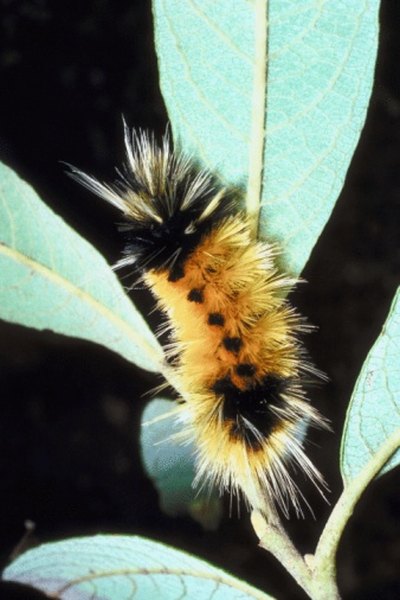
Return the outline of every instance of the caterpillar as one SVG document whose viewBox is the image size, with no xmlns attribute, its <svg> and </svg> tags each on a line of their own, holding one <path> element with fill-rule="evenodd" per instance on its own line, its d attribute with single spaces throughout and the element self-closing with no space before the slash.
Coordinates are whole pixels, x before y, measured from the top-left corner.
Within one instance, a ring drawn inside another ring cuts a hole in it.
<svg viewBox="0 0 400 600">
<path fill-rule="evenodd" d="M 159 146 L 151 133 L 130 131 L 124 123 L 127 163 L 117 182 L 106 184 L 72 167 L 72 176 L 89 189 L 121 211 L 124 217 L 123 232 L 126 244 L 118 266 L 134 265 L 156 298 L 159 307 L 167 317 L 166 326 L 171 340 L 165 351 L 173 372 L 173 379 L 182 399 L 177 405 L 176 414 L 182 425 L 183 435 L 194 440 L 197 448 L 195 485 L 214 485 L 237 496 L 242 492 L 249 506 L 267 513 L 278 505 L 286 515 L 291 504 L 300 515 L 302 494 L 292 477 L 291 470 L 299 467 L 320 490 L 324 485 L 323 478 L 304 451 L 303 440 L 308 424 L 325 427 L 325 419 L 310 405 L 303 387 L 304 377 L 319 374 L 308 361 L 298 335 L 311 329 L 285 297 L 298 281 L 276 269 L 275 263 L 277 250 L 270 242 L 253 240 L 249 218 L 237 202 L 238 191 L 225 188 L 216 176 L 198 166 L 187 154 L 172 150 L 168 133 Z"/>
</svg>

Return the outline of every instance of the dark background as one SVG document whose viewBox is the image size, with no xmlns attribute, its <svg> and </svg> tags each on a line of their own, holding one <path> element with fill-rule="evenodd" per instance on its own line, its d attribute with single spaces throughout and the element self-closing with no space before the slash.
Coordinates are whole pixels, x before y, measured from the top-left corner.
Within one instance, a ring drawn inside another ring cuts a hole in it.
<svg viewBox="0 0 400 600">
<path fill-rule="evenodd" d="M 284 600 L 305 598 L 278 564 L 258 548 L 247 515 L 229 517 L 227 508 L 219 531 L 206 532 L 188 518 L 171 519 L 159 512 L 156 493 L 141 467 L 137 440 L 139 415 L 145 403 L 140 394 L 154 385 L 154 379 L 105 349 L 85 342 L 0 322 L 0 376 L 1 404 L 0 437 L 1 559 L 3 566 L 23 534 L 25 518 L 37 523 L 29 545 L 74 535 L 110 532 L 141 534 L 194 552 Z M 68 161 L 101 178 L 112 179 L 114 166 L 123 160 L 121 113 L 131 125 L 163 132 L 167 118 L 157 83 L 157 70 L 153 46 L 150 3 L 146 1 L 91 0 L 87 2 L 39 0 L 0 0 L 1 13 L 0 26 L 0 157 L 34 186 L 45 201 L 83 236 L 93 243 L 111 263 L 117 260 L 122 245 L 115 228 L 116 213 L 65 176 L 60 160 Z M 332 505 L 341 491 L 338 463 L 339 442 L 346 406 L 360 368 L 383 323 L 399 279 L 400 106 L 400 2 L 383 0 L 381 14 L 382 27 L 376 82 L 367 122 L 334 213 L 315 249 L 304 274 L 309 283 L 295 294 L 294 302 L 319 330 L 306 341 L 316 364 L 330 376 L 330 383 L 313 391 L 313 403 L 331 420 L 336 433 L 312 432 L 312 455 L 330 483 Z M 399 472 L 393 471 L 372 484 L 360 502 L 345 533 L 338 555 L 339 583 L 345 599 L 398 599 L 400 595 L 400 521 Z M 330 508 L 309 489 L 305 490 L 317 517 L 288 523 L 297 545 L 305 552 L 312 552 Z M 1 584 L 2 597 L 28 598 L 28 593 Z M 145 315 L 150 309 L 149 296 L 137 294 L 135 298 Z"/>
</svg>

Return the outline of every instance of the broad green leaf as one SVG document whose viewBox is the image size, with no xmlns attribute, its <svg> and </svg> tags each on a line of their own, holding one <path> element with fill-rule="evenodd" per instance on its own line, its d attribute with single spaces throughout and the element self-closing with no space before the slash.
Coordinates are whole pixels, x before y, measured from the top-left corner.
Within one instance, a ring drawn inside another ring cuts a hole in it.
<svg viewBox="0 0 400 600">
<path fill-rule="evenodd" d="M 400 287 L 395 297 L 382 331 L 368 355 L 360 373 L 352 396 L 347 414 L 342 440 L 341 455 L 341 472 L 345 484 L 349 484 L 375 455 L 386 439 L 393 435 L 398 430 L 400 440 Z M 400 451 L 397 451 L 381 472 L 382 474 L 400 464 Z"/>
<path fill-rule="evenodd" d="M 193 489 L 193 482 L 195 475 L 195 459 L 196 449 L 194 443 L 180 442 L 172 436 L 179 436 L 182 428 L 170 413 L 175 409 L 175 403 L 171 401 L 162 399 L 155 399 L 147 404 L 142 416 L 142 423 L 140 440 L 143 463 L 147 473 L 154 483 L 159 495 L 161 509 L 168 515 L 173 516 L 188 513 L 208 529 L 215 529 L 218 525 L 221 514 L 221 500 L 207 489 L 199 490 Z"/>
<path fill-rule="evenodd" d="M 34 587 L 49 595 L 65 600 L 163 600 L 239 600 L 252 599 L 267 600 L 271 597 L 201 560 L 167 546 L 144 538 L 114 535 L 99 535 L 94 537 L 78 538 L 43 545 L 27 552 L 15 560 L 3 573 L 3 580 L 17 582 Z"/>
<path fill-rule="evenodd" d="M 0 318 L 38 329 L 50 329 L 56 332 L 89 340 L 103 345 L 145 369 L 157 371 L 162 360 L 161 348 L 141 316 L 127 297 L 114 274 L 101 255 L 43 203 L 32 188 L 7 167 L 0 164 Z"/>
<path fill-rule="evenodd" d="M 379 0 L 336 0 L 330 2 L 287 0 L 194 0 L 153 0 L 156 41 L 162 90 L 176 140 L 207 167 L 218 171 L 228 184 L 249 187 L 248 208 L 253 214 L 256 210 L 258 185 L 263 167 L 261 225 L 260 234 L 278 242 L 282 249 L 287 269 L 293 274 L 301 271 L 330 214 L 341 188 L 364 122 L 372 85 L 377 44 Z M 266 136 L 263 153 L 264 127 Z"/>
</svg>

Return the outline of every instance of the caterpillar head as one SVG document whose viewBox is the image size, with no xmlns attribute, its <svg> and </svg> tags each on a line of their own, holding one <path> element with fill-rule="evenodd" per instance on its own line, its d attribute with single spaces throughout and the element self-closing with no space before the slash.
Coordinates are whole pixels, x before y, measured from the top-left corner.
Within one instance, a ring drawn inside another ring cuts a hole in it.
<svg viewBox="0 0 400 600">
<path fill-rule="evenodd" d="M 124 235 L 126 242 L 122 264 L 136 264 L 139 268 L 147 270 L 170 269 L 172 279 L 180 277 L 181 264 L 198 244 L 201 238 L 214 224 L 232 212 L 231 196 L 214 175 L 198 167 L 189 156 L 172 151 L 168 132 L 164 137 L 161 145 L 157 144 L 153 135 L 143 131 L 131 132 L 124 122 L 127 162 L 123 171 L 118 171 L 118 180 L 111 184 L 106 184 L 72 166 L 70 174 L 87 188 L 115 206 L 123 213 L 125 220 L 120 229 Z"/>
</svg>

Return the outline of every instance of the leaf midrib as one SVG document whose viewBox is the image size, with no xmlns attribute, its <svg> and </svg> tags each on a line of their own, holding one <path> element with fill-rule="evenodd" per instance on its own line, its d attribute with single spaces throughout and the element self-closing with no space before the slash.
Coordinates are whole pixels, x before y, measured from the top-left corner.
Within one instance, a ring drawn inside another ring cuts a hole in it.
<svg viewBox="0 0 400 600">
<path fill-rule="evenodd" d="M 248 158 L 248 179 L 246 199 L 246 210 L 252 226 L 252 232 L 255 238 L 258 231 L 262 189 L 262 182 L 264 163 L 265 130 L 267 94 L 267 67 L 268 57 L 267 28 L 268 0 L 254 0 L 254 25 L 255 29 L 254 50 L 254 71 L 251 116 L 251 125 Z"/>
</svg>

